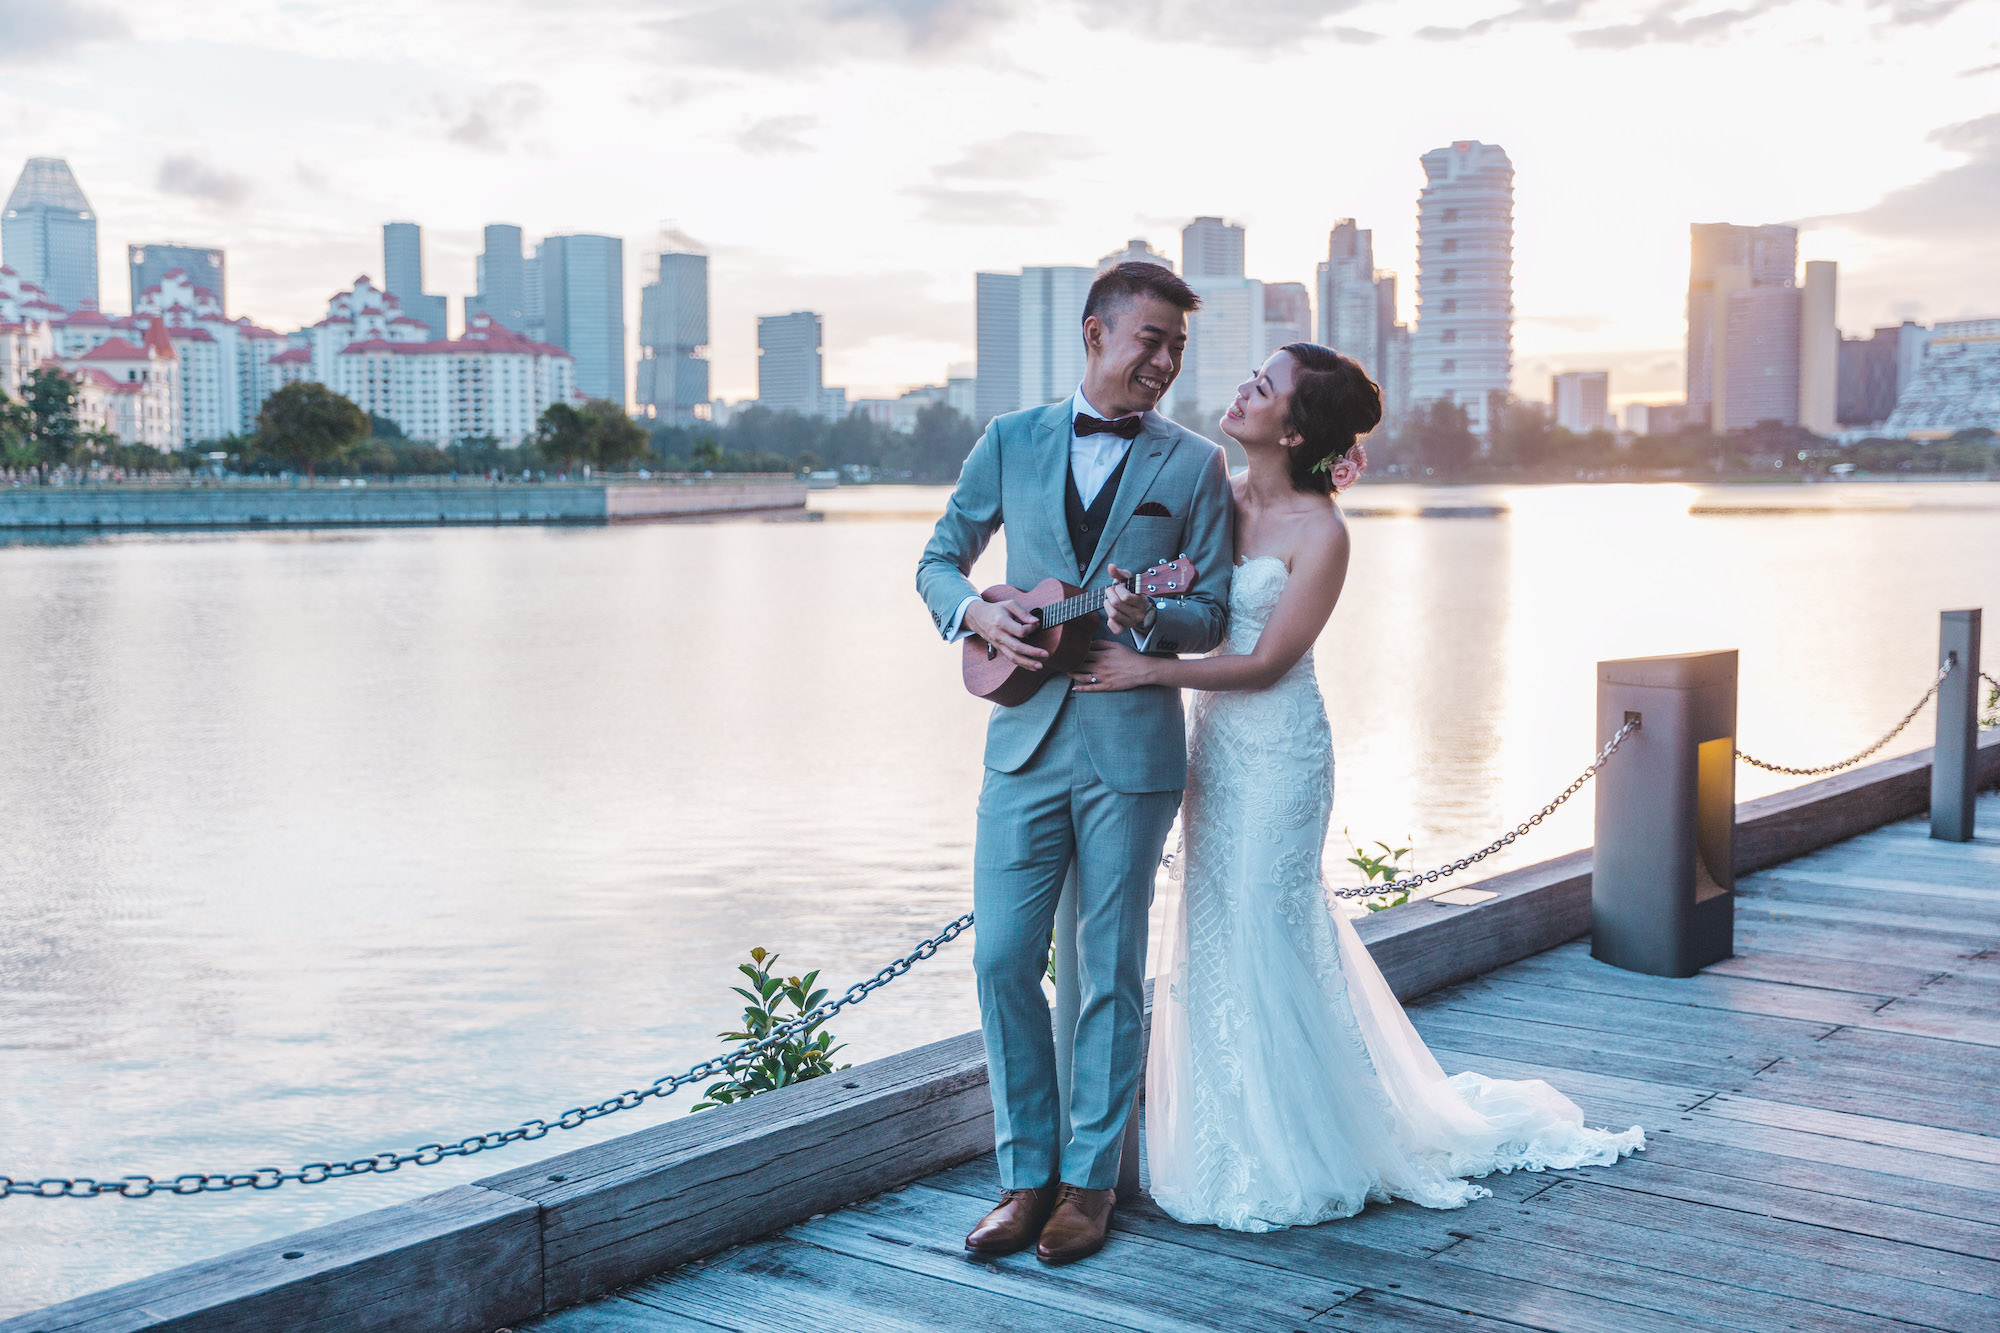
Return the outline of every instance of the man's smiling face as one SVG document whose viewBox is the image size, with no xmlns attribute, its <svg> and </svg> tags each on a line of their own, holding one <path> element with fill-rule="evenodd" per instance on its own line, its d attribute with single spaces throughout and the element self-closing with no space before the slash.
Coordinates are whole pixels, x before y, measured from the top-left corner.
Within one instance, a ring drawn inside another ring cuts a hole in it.
<svg viewBox="0 0 2000 1333">
<path fill-rule="evenodd" d="M 1165 300 L 1148 293 L 1137 293 L 1108 311 L 1108 322 L 1094 315 L 1086 320 L 1084 330 L 1089 366 L 1086 376 L 1086 397 L 1097 410 L 1117 416 L 1156 408 L 1179 373 L 1187 341 L 1187 314 Z"/>
</svg>

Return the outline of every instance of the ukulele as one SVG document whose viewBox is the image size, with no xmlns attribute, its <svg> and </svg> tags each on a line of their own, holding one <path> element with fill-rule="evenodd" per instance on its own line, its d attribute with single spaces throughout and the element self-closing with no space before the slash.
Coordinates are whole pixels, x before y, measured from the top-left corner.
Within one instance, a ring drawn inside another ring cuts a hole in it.
<svg viewBox="0 0 2000 1333">
<path fill-rule="evenodd" d="M 1025 592 L 1003 584 L 986 589 L 980 596 L 989 604 L 1011 600 L 1032 613 L 1040 626 L 1024 636 L 1026 643 L 1049 651 L 1040 671 L 1019 667 L 1000 654 L 998 649 L 976 634 L 963 639 L 963 680 L 970 694 L 1009 707 L 1026 702 L 1051 675 L 1078 669 L 1087 658 L 1094 633 L 1088 624 L 1076 624 L 1101 611 L 1104 588 L 1090 594 L 1051 576 Z M 1191 587 L 1198 574 L 1184 553 L 1173 561 L 1162 561 L 1119 582 L 1128 590 L 1163 595 L 1175 595 Z"/>
</svg>

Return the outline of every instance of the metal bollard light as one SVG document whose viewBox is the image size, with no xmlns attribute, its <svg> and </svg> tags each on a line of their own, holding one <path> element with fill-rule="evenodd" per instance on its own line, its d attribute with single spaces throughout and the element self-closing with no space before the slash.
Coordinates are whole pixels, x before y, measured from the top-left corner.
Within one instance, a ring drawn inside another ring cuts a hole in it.
<svg viewBox="0 0 2000 1333">
<path fill-rule="evenodd" d="M 1965 843 L 1975 836 L 1975 812 L 1977 745 L 1977 719 L 1980 690 L 1981 609 L 1941 612 L 1939 666 L 1954 658 L 1954 666 L 1938 687 L 1936 702 L 1936 736 L 1931 773 L 1931 838 Z"/>
<path fill-rule="evenodd" d="M 1597 736 L 1601 746 L 1634 714 L 1641 726 L 1596 778 L 1592 897 L 1592 956 L 1615 966 L 1652 975 L 1684 977 L 1733 954 L 1733 859 L 1737 653 L 1733 650 L 1599 662 Z"/>
<path fill-rule="evenodd" d="M 1076 1026 L 1080 1015 L 1080 987 L 1076 941 L 1078 922 L 1077 868 L 1072 862 L 1059 898 L 1054 929 L 1055 977 L 1054 1034 L 1058 1090 L 1058 1148 L 1067 1144 L 1071 1133 L 1069 1111 Z M 1123 1136 L 1116 1192 L 1121 1201 L 1135 1198 L 1139 1192 L 1141 1142 L 1140 1129 L 1140 1098 L 1144 1085 L 1144 1054 L 1142 1050 L 1141 1076 Z"/>
</svg>

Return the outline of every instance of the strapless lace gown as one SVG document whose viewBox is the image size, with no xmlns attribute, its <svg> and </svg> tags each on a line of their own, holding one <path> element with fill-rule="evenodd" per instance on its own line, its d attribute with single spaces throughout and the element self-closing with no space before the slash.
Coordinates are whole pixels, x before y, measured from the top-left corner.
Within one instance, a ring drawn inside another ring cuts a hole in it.
<svg viewBox="0 0 2000 1333">
<path fill-rule="evenodd" d="M 1413 1029 L 1350 922 L 1328 908 L 1320 864 L 1332 806 L 1333 766 L 1328 723 L 1309 652 L 1280 681 L 1261 692 L 1194 693 L 1189 716 L 1189 769 L 1178 870 L 1185 892 L 1162 941 L 1146 1088 L 1146 1141 L 1152 1197 L 1177 1220 L 1256 1232 L 1354 1215 L 1371 1199 L 1405 1198 L 1432 1208 L 1455 1208 L 1491 1193 L 1468 1179 L 1499 1171 L 1609 1164 L 1645 1144 L 1639 1126 L 1617 1133 L 1584 1127 L 1578 1107 L 1544 1081 L 1502 1081 L 1467 1072 L 1448 1078 Z M 1283 561 L 1261 556 L 1235 568 L 1225 654 L 1252 650 L 1289 577 Z"/>
</svg>

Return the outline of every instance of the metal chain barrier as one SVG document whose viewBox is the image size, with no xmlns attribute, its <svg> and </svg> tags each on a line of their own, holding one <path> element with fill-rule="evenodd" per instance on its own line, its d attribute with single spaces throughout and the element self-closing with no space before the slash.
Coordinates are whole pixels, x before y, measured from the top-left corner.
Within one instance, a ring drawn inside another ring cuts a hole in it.
<svg viewBox="0 0 2000 1333">
<path fill-rule="evenodd" d="M 1326 890 L 1332 897 L 1355 899 L 1411 891 L 1424 885 L 1431 884 L 1465 869 L 1508 846 L 1540 824 L 1587 784 L 1629 735 L 1640 729 L 1640 722 L 1634 718 L 1622 725 L 1586 768 L 1557 796 L 1532 816 L 1485 847 L 1446 865 L 1385 884 Z"/>
<path fill-rule="evenodd" d="M 1806 777 L 1835 773 L 1859 764 L 1879 751 L 1911 723 L 1922 709 L 1936 694 L 1956 664 L 1956 654 L 1948 657 L 1929 689 L 1892 729 L 1866 749 L 1851 757 L 1834 763 L 1810 768 L 1799 768 L 1776 765 L 1754 757 L 1738 748 L 1737 759 L 1754 767 L 1779 774 Z"/>
<path fill-rule="evenodd" d="M 454 1143 L 430 1143 L 405 1152 L 385 1151 L 348 1162 L 314 1162 L 289 1172 L 270 1166 L 243 1173 L 189 1173 L 165 1179 L 133 1174 L 109 1181 L 85 1177 L 26 1180 L 0 1174 L 0 1198 L 17 1195 L 41 1198 L 115 1196 L 142 1199 L 156 1193 L 182 1194 L 217 1193 L 243 1188 L 270 1190 L 288 1183 L 311 1184 L 358 1175 L 391 1173 L 406 1165 L 427 1166 L 519 1142 L 540 1139 L 552 1129 L 571 1129 L 615 1112 L 639 1106 L 650 1098 L 667 1096 L 682 1087 L 727 1074 L 816 1023 L 853 1004 L 902 975 L 973 925 L 973 913 L 966 913 L 867 980 L 852 985 L 844 994 L 784 1023 L 763 1038 L 709 1058 L 680 1073 L 660 1077 L 644 1088 L 630 1089 L 592 1105 L 570 1108 L 553 1120 L 532 1119 L 510 1129 L 469 1136 Z"/>
</svg>

